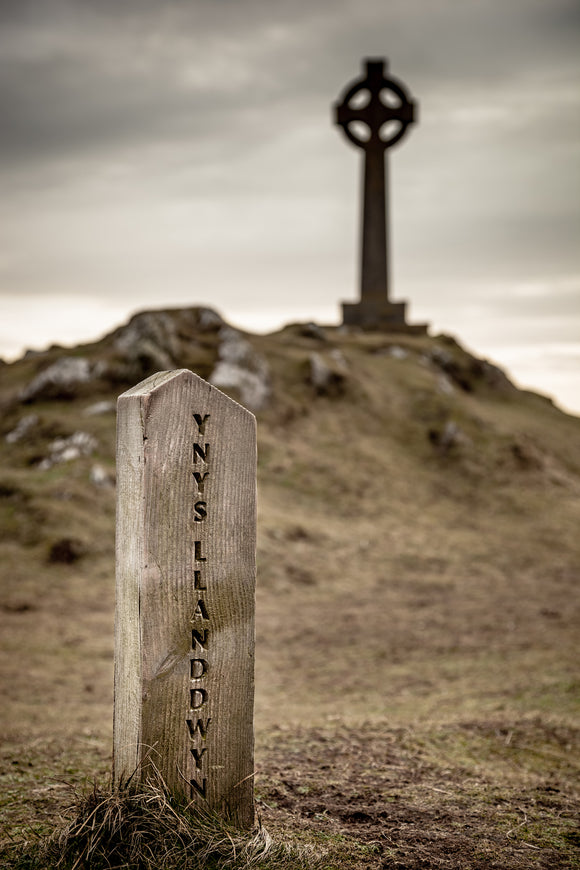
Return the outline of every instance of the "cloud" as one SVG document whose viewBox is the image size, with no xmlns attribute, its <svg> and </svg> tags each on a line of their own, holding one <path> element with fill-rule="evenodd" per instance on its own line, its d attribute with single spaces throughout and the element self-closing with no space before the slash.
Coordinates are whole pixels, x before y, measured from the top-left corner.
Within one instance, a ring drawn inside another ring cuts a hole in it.
<svg viewBox="0 0 580 870">
<path fill-rule="evenodd" d="M 413 73 L 414 86 L 426 105 L 447 100 L 447 111 L 451 113 L 458 90 L 477 99 L 482 89 L 536 72 L 576 69 L 574 34 L 579 30 L 576 5 L 559 0 L 547 4 L 533 0 L 515 0 L 502 6 L 501 16 L 490 3 L 412 0 L 385 4 L 380 0 L 361 2 L 268 2 L 264 0 L 173 2 L 68 2 L 48 0 L 42 4 L 2 3 L 0 104 L 4 120 L 3 158 L 12 161 L 98 149 L 107 143 L 218 139 L 254 143 L 280 124 L 322 100 L 327 104 L 358 68 L 361 56 L 392 50 L 394 64 Z"/>
<path fill-rule="evenodd" d="M 209 140 L 238 147 L 259 142 L 283 113 L 289 99 L 307 99 L 304 78 L 307 65 L 299 57 L 315 41 L 320 15 L 303 13 L 307 4 L 294 4 L 294 18 L 303 12 L 299 29 L 293 21 L 276 23 L 281 18 L 271 13 L 281 4 L 238 3 L 179 3 L 159 4 L 53 3 L 44 5 L 61 13 L 31 21 L 24 17 L 4 29 L 0 49 L 0 107 L 5 121 L 2 142 L 2 159 L 11 162 L 77 153 L 81 150 L 97 151 L 108 143 L 116 148 L 125 143 L 187 142 L 194 145 Z M 273 106 L 277 116 L 265 119 L 263 108 Z"/>
<path fill-rule="evenodd" d="M 359 76 L 363 56 L 389 56 L 392 73 L 403 80 L 419 104 L 419 123 L 390 155 L 395 296 L 409 298 L 427 320 L 457 317 L 462 329 L 476 309 L 482 335 L 523 325 L 535 339 L 551 309 L 550 335 L 575 323 L 576 299 L 565 288 L 580 272 L 577 249 L 580 64 L 577 50 L 580 13 L 576 0 L 514 0 L 501 4 L 480 0 L 317 0 L 122 0 L 5 0 L 0 5 L 0 170 L 4 195 L 0 208 L 5 231 L 0 250 L 0 293 L 126 299 L 127 306 L 210 302 L 221 308 L 265 310 L 320 305 L 337 308 L 340 299 L 355 298 L 361 158 L 332 127 L 331 105 L 349 81 Z M 541 301 L 521 296 L 517 287 L 542 286 Z"/>
</svg>

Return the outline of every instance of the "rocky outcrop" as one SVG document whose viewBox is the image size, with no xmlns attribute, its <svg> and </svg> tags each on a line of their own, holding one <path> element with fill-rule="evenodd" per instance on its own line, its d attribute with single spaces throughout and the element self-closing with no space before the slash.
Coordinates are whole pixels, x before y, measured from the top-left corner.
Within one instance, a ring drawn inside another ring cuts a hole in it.
<svg viewBox="0 0 580 870">
<path fill-rule="evenodd" d="M 314 352 L 309 355 L 309 380 L 317 395 L 338 396 L 343 394 L 348 376 L 348 368 L 345 358 L 339 349 L 334 349 L 326 354 Z"/>
<path fill-rule="evenodd" d="M 441 336 L 440 340 L 446 343 L 448 347 L 436 346 L 431 349 L 427 357 L 428 361 L 447 376 L 451 383 L 465 392 L 473 392 L 480 384 L 492 389 L 504 392 L 512 392 L 516 389 L 504 372 L 497 366 L 483 359 L 479 359 L 464 351 L 455 340 L 447 336 Z"/>
<path fill-rule="evenodd" d="M 115 413 L 116 409 L 116 405 L 114 401 L 107 400 L 103 400 L 94 403 L 84 409 L 83 414 L 86 416 L 99 416 L 105 414 Z"/>
<path fill-rule="evenodd" d="M 471 444 L 471 441 L 455 421 L 451 420 L 447 420 L 442 428 L 431 428 L 428 432 L 428 438 L 435 448 L 442 454 L 448 454 L 453 448 Z"/>
<path fill-rule="evenodd" d="M 241 403 L 251 411 L 258 411 L 264 408 L 270 396 L 270 378 L 269 367 L 265 359 L 253 349 L 251 345 L 237 330 L 225 325 L 219 331 L 219 340 L 218 361 L 209 378 L 209 382 L 218 388 L 238 390 Z"/>
<path fill-rule="evenodd" d="M 79 386 L 88 383 L 91 378 L 91 365 L 88 359 L 81 357 L 74 357 L 66 356 L 60 358 L 38 374 L 21 392 L 19 396 L 20 401 L 27 403 L 40 400 L 53 399 L 73 399 L 77 394 Z"/>
<path fill-rule="evenodd" d="M 215 340 L 214 336 L 225 324 L 219 313 L 210 308 L 199 307 L 197 308 L 139 312 L 125 325 L 116 330 L 110 337 L 112 346 L 109 355 L 97 364 L 95 375 L 109 382 L 121 384 L 134 384 L 154 373 L 184 367 L 192 367 L 191 358 L 192 350 L 203 348 L 208 352 Z"/>
<path fill-rule="evenodd" d="M 22 440 L 32 433 L 39 423 L 39 417 L 35 414 L 28 414 L 21 418 L 18 422 L 15 428 L 5 435 L 5 439 L 7 443 L 12 444 Z"/>
<path fill-rule="evenodd" d="M 167 312 L 142 312 L 134 316 L 125 327 L 120 330 L 115 340 L 114 347 L 130 362 L 138 361 L 158 371 L 174 369 L 179 355 L 180 345 L 174 320 Z"/>
<path fill-rule="evenodd" d="M 327 342 L 328 338 L 324 328 L 312 321 L 299 325 L 297 330 L 298 334 L 308 338 L 312 338 L 318 341 Z"/>
<path fill-rule="evenodd" d="M 83 456 L 90 456 L 96 449 L 98 444 L 95 438 L 89 433 L 79 431 L 68 437 L 55 439 L 49 446 L 49 455 L 42 460 L 37 467 L 41 470 L 47 470 L 54 466 L 54 465 L 75 460 Z"/>
<path fill-rule="evenodd" d="M 111 474 L 100 464 L 94 464 L 90 471 L 89 478 L 91 483 L 98 488 L 111 488 L 115 486 L 115 477 Z"/>
</svg>

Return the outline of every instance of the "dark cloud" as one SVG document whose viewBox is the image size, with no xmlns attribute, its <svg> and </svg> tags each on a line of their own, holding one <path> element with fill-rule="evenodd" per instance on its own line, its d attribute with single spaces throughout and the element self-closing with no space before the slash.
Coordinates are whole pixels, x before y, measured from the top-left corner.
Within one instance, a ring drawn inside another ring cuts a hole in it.
<svg viewBox="0 0 580 870">
<path fill-rule="evenodd" d="M 230 302 L 241 284 L 248 305 L 273 305 L 272 288 L 306 306 L 315 294 L 327 304 L 355 295 L 357 220 L 360 157 L 332 127 L 331 105 L 349 81 L 359 75 L 363 56 L 389 56 L 392 73 L 403 80 L 420 104 L 419 124 L 391 155 L 395 271 L 412 285 L 418 302 L 449 311 L 458 287 L 471 287 L 474 303 L 486 305 L 484 283 L 555 281 L 551 301 L 569 321 L 574 304 L 557 282 L 578 274 L 580 63 L 577 50 L 580 19 L 578 0 L 511 0 L 500 4 L 482 0 L 292 0 L 4 0 L 0 5 L 0 166 L 3 188 L 2 219 L 7 228 L 0 252 L 0 293 L 100 292 L 112 298 L 141 286 L 136 302 L 155 303 L 171 281 L 185 300 L 191 281 L 203 292 Z M 435 300 L 429 292 L 434 275 L 440 289 Z M 508 313 L 511 317 L 521 298 L 515 292 Z"/>
<path fill-rule="evenodd" d="M 578 28 L 577 6 L 565 0 L 546 3 L 535 0 L 516 0 L 493 12 L 488 3 L 412 0 L 385 5 L 383 1 L 323 3 L 207 0 L 163 2 L 80 2 L 48 0 L 42 4 L 6 2 L 0 5 L 4 25 L 0 39 L 0 109 L 3 119 L 3 158 L 12 161 L 102 147 L 107 142 L 140 142 L 161 138 L 186 141 L 197 138 L 227 136 L 254 141 L 251 130 L 269 134 L 267 112 L 293 113 L 297 120 L 310 104 L 329 103 L 348 77 L 357 74 L 361 55 L 390 52 L 402 73 L 412 75 L 414 88 L 426 102 L 439 93 L 452 106 L 453 90 L 488 87 L 542 69 L 565 69 L 575 62 Z M 265 113 L 257 121 L 251 111 Z"/>
</svg>

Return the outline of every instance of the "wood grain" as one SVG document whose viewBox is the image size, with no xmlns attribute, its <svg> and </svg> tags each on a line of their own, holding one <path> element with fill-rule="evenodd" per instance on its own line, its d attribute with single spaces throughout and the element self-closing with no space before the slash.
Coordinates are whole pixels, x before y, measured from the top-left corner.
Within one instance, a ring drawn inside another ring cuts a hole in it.
<svg viewBox="0 0 580 870">
<path fill-rule="evenodd" d="M 172 792 L 222 813 L 243 828 L 253 825 L 253 716 L 256 510 L 256 432 L 254 415 L 186 369 L 154 375 L 119 397 L 117 432 L 117 586 L 113 779 L 120 783 L 136 771 L 141 780 L 155 764 Z"/>
</svg>

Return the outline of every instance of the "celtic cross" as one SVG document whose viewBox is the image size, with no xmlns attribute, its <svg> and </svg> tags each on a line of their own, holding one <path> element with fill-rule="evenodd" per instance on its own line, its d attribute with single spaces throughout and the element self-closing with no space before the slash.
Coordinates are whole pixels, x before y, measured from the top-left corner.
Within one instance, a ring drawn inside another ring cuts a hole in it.
<svg viewBox="0 0 580 870">
<path fill-rule="evenodd" d="M 335 122 L 353 144 L 364 150 L 363 215 L 361 261 L 361 303 L 343 305 L 344 323 L 371 328 L 405 327 L 405 304 L 389 302 L 389 275 L 386 164 L 384 152 L 402 139 L 409 125 L 415 121 L 415 105 L 400 82 L 385 75 L 387 64 L 383 59 L 369 60 L 365 60 L 365 75 L 348 86 L 335 106 Z"/>
</svg>

